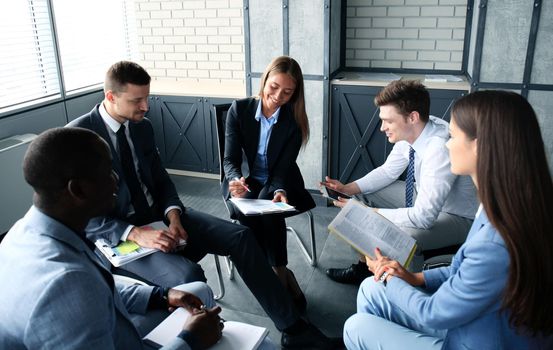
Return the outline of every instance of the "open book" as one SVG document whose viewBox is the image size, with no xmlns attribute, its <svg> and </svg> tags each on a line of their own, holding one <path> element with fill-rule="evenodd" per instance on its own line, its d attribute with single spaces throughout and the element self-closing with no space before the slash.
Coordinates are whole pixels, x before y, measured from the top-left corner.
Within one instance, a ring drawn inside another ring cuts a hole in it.
<svg viewBox="0 0 553 350">
<path fill-rule="evenodd" d="M 226 321 L 223 328 L 222 337 L 219 342 L 208 349 L 215 350 L 255 350 L 260 344 L 268 333 L 267 328 L 252 325 L 240 322 L 230 321 Z M 182 308 L 178 308 L 155 328 L 143 338 L 148 343 L 156 347 L 160 347 L 165 345 L 180 333 L 186 320 L 190 315 L 188 311 Z"/>
<path fill-rule="evenodd" d="M 374 257 L 374 252 L 377 247 L 381 250 L 383 254 L 391 259 L 396 260 L 405 267 L 409 265 L 416 249 L 416 242 L 413 238 L 391 222 L 376 212 L 371 208 L 366 206 L 357 200 L 351 199 L 330 224 L 328 227 L 330 231 L 346 241 L 362 254 Z"/>
<path fill-rule="evenodd" d="M 278 213 L 294 211 L 296 210 L 294 207 L 282 202 L 272 202 L 271 200 L 261 199 L 230 198 L 230 200 L 243 214 L 247 216 L 254 215 L 258 215 Z"/>
<path fill-rule="evenodd" d="M 142 247 L 131 241 L 122 242 L 116 246 L 112 246 L 110 242 L 104 239 L 98 239 L 95 243 L 96 246 L 111 263 L 113 266 L 118 267 L 130 262 L 151 254 L 157 251 L 158 249 Z M 159 230 L 168 230 L 168 227 L 161 221 L 157 221 L 144 226 Z M 186 243 L 185 239 L 179 242 L 179 247 L 184 247 Z"/>
</svg>

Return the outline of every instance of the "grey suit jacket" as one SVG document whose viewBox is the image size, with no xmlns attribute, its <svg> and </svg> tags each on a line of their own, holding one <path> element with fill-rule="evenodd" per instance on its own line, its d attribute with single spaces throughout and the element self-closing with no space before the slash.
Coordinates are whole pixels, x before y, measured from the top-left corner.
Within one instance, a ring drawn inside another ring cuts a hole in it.
<svg viewBox="0 0 553 350">
<path fill-rule="evenodd" d="M 154 138 L 152 125 L 147 118 L 138 123 L 129 123 L 129 130 L 138 160 L 141 179 L 147 187 L 154 200 L 154 207 L 157 208 L 156 221 L 164 218 L 163 211 L 170 206 L 179 206 L 184 212 L 184 207 L 178 196 L 176 189 L 167 172 L 161 162 Z M 100 115 L 97 104 L 91 112 L 78 118 L 67 125 L 71 127 L 82 127 L 93 131 L 100 135 L 109 145 L 112 153 L 112 167 L 119 177 L 117 202 L 115 208 L 106 216 L 92 219 L 87 228 L 87 237 L 93 241 L 99 238 L 107 239 L 114 245 L 118 243 L 123 233 L 129 224 L 138 224 L 134 222 L 128 222 L 126 218 L 131 204 L 131 198 L 118 155 L 114 146 L 111 141 L 105 124 Z"/>
<path fill-rule="evenodd" d="M 0 280 L 2 284 L 0 291 L 0 316 L 2 320 L 0 330 L 0 349 L 139 349 L 143 347 L 140 335 L 130 320 L 129 312 L 145 313 L 153 286 L 114 287 L 111 275 L 85 243 L 76 233 L 57 221 L 45 215 L 35 207 L 31 207 L 27 214 L 12 227 L 0 246 Z M 189 349 L 182 339 L 176 337 L 168 348 Z"/>
</svg>

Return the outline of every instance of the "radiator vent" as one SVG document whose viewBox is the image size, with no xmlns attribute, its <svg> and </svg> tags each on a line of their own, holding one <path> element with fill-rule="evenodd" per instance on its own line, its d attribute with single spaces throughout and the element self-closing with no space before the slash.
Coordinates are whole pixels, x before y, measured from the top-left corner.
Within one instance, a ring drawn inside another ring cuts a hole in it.
<svg viewBox="0 0 553 350">
<path fill-rule="evenodd" d="M 24 180 L 22 169 L 22 160 L 29 144 L 37 135 L 32 134 L 26 134 L 9 137 L 0 141 L 0 235 L 6 233 L 15 222 L 23 216 L 32 204 L 32 197 L 33 193 L 32 189 Z"/>
</svg>

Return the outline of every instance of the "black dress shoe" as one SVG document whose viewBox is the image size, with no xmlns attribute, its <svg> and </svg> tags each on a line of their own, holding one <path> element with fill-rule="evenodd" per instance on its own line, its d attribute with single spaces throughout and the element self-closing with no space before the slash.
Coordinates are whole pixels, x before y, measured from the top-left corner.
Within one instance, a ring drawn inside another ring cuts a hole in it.
<svg viewBox="0 0 553 350">
<path fill-rule="evenodd" d="M 360 285 L 363 280 L 373 274 L 369 271 L 365 263 L 360 262 L 352 265 L 350 267 L 341 269 L 337 268 L 331 268 L 326 271 L 327 276 L 331 279 L 337 282 L 347 284 Z"/>
<path fill-rule="evenodd" d="M 330 338 L 325 336 L 321 331 L 311 324 L 307 323 L 301 330 L 292 334 L 285 331 L 282 332 L 281 341 L 281 345 L 283 349 L 296 349 L 309 350 L 307 349 L 328 350 L 341 349 L 343 344 L 340 338 Z"/>
</svg>

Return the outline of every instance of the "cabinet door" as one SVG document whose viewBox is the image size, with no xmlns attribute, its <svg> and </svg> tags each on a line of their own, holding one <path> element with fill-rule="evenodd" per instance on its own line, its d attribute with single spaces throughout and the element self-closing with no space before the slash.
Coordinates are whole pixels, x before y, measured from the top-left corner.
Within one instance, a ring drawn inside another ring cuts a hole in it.
<svg viewBox="0 0 553 350">
<path fill-rule="evenodd" d="M 379 117 L 379 110 L 373 103 L 374 98 L 381 88 L 377 87 L 334 85 L 332 89 L 332 100 L 329 139 L 329 173 L 332 178 L 336 178 L 345 183 L 360 178 L 375 168 L 383 164 L 393 145 L 388 142 L 385 136 L 380 130 L 381 123 Z M 446 120 L 450 119 L 450 109 L 455 100 L 467 92 L 452 90 L 429 90 L 431 101 L 430 114 Z"/>
<path fill-rule="evenodd" d="M 160 96 L 159 100 L 155 102 L 159 104 L 160 119 L 162 123 L 164 139 L 165 167 L 173 169 L 186 170 L 200 172 L 204 172 L 207 170 L 206 153 L 206 132 L 204 121 L 202 98 L 177 96 Z"/>
</svg>

